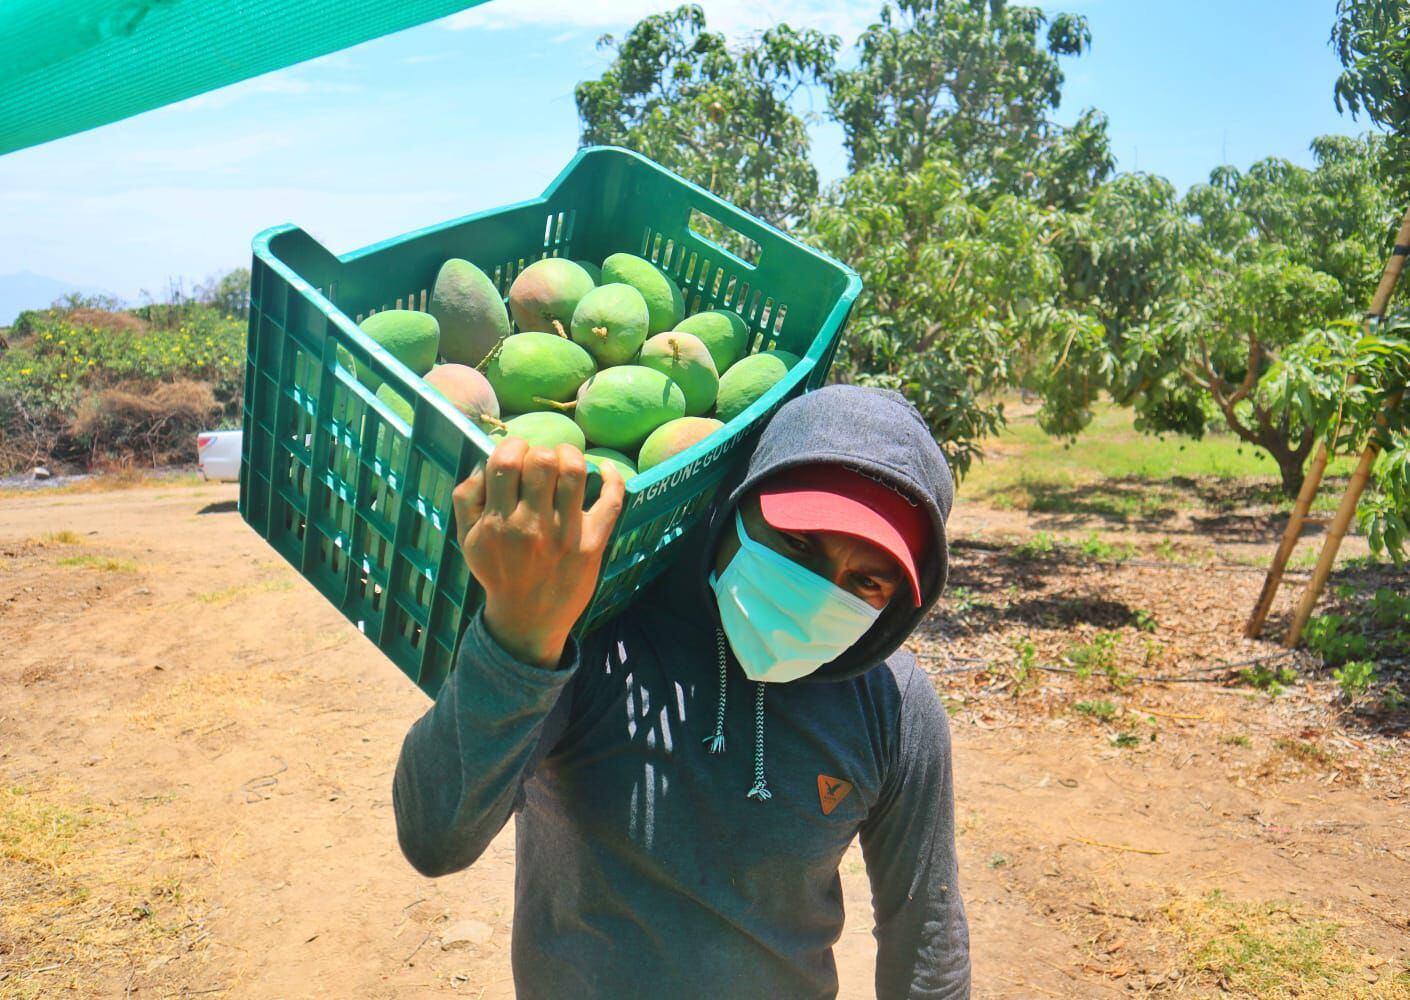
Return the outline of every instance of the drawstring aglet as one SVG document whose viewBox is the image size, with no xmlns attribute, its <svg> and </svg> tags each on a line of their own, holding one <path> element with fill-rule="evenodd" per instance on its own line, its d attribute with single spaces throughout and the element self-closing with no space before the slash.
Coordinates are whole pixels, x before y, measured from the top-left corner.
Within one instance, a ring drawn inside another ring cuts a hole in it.
<svg viewBox="0 0 1410 1000">
<path fill-rule="evenodd" d="M 723 732 L 718 732 L 704 738 L 702 742 L 708 744 L 707 752 L 711 754 L 719 754 L 724 752 L 725 746 L 725 738 Z"/>
<path fill-rule="evenodd" d="M 751 788 L 746 797 L 752 799 L 760 801 L 766 801 L 772 797 L 772 792 L 768 789 L 765 781 L 760 779 Z"/>
</svg>

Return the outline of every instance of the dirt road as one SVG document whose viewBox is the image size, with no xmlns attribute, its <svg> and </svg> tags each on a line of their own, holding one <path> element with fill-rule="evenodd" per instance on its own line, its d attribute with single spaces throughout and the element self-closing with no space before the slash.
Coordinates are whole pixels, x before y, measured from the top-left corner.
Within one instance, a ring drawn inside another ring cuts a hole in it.
<svg viewBox="0 0 1410 1000">
<path fill-rule="evenodd" d="M 512 831 L 507 829 L 472 870 L 434 882 L 417 876 L 397 852 L 389 787 L 401 737 L 426 699 L 238 519 L 234 486 L 166 486 L 121 491 L 0 497 L 0 996 L 511 997 Z M 1313 931 L 1318 964 L 1303 982 L 1303 996 L 1410 997 L 1409 830 L 1405 778 L 1387 738 L 1337 730 L 1314 695 L 1281 697 L 1193 685 L 1149 686 L 1108 695 L 1126 720 L 1120 741 L 1109 727 L 1060 707 L 1083 693 L 1061 677 L 1025 704 L 964 672 L 939 678 L 953 713 L 964 892 L 971 920 L 978 997 L 1169 995 L 1291 995 L 1247 977 L 1254 959 L 1218 949 L 1258 933 L 1304 950 Z M 843 871 L 849 922 L 836 952 L 845 997 L 870 996 L 872 950 L 866 877 L 855 848 Z M 1241 607 L 1259 581 L 1239 578 L 1226 588 Z M 955 524 L 983 525 L 983 512 L 960 507 Z"/>
</svg>

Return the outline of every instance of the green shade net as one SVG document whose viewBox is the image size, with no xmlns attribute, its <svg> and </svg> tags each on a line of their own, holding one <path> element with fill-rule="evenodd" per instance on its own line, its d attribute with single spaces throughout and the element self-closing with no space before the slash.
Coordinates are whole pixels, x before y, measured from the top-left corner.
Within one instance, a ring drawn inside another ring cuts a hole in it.
<svg viewBox="0 0 1410 1000">
<path fill-rule="evenodd" d="M 484 0 L 0 0 L 0 154 L 76 133 L 472 7 Z"/>
</svg>

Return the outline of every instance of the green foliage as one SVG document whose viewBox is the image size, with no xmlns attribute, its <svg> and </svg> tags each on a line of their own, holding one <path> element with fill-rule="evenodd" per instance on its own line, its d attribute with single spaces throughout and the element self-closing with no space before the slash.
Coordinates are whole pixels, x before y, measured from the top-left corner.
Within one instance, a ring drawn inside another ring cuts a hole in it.
<svg viewBox="0 0 1410 1000">
<path fill-rule="evenodd" d="M 1155 632 L 1157 628 L 1157 623 L 1153 614 L 1143 609 L 1137 608 L 1132 610 L 1131 617 L 1131 624 L 1140 631 L 1149 632 Z"/>
<path fill-rule="evenodd" d="M 950 588 L 946 594 L 948 610 L 957 616 L 962 617 L 970 611 L 976 609 L 986 609 L 993 607 L 988 602 L 976 597 L 973 591 L 968 588 L 960 586 Z"/>
<path fill-rule="evenodd" d="M 1385 628 L 1392 629 L 1410 625 L 1410 594 L 1400 595 L 1388 588 L 1382 587 L 1376 589 L 1366 610 L 1374 623 Z"/>
<path fill-rule="evenodd" d="M 1101 721 L 1108 721 L 1115 717 L 1118 711 L 1117 707 L 1109 700 L 1102 700 L 1080 701 L 1073 704 L 1074 711 Z"/>
<path fill-rule="evenodd" d="M 197 287 L 195 295 L 197 302 L 208 306 L 224 315 L 240 319 L 248 318 L 251 274 L 247 268 L 237 268 L 222 275 L 210 277 L 204 284 Z"/>
<path fill-rule="evenodd" d="M 1088 110 L 1070 130 L 1057 127 L 1046 118 L 1060 103 L 1063 78 L 1058 57 L 1082 55 L 1092 40 L 1085 18 L 1061 12 L 1050 19 L 1040 8 L 977 0 L 887 0 L 878 19 L 860 38 L 857 67 L 833 72 L 830 83 L 833 116 L 841 123 L 854 172 L 878 166 L 909 174 L 938 159 L 955 164 L 965 182 L 991 195 L 1018 194 L 1061 209 L 1074 205 L 1109 174 L 1113 166 L 1104 116 Z"/>
<path fill-rule="evenodd" d="M 1065 652 L 1065 656 L 1075 669 L 1080 678 L 1087 679 L 1096 671 L 1105 675 L 1113 686 L 1119 688 L 1129 679 L 1118 670 L 1116 659 L 1121 634 L 1114 632 L 1100 632 L 1095 635 L 1091 642 L 1070 645 Z"/>
<path fill-rule="evenodd" d="M 99 442 L 81 428 L 83 414 L 109 389 L 148 399 L 162 386 L 169 388 L 165 399 L 174 405 L 170 382 L 202 383 L 200 393 L 186 395 L 187 406 L 198 406 L 203 393 L 208 406 L 213 398 L 227 424 L 238 419 L 243 377 L 246 332 L 244 323 L 208 307 L 186 305 L 173 328 L 147 327 L 132 313 L 95 313 L 87 305 L 75 311 L 57 308 L 25 314 L 25 333 L 15 337 L 9 350 L 0 353 L 0 468 L 20 466 L 46 456 L 91 461 Z M 105 435 L 120 430 L 105 425 Z"/>
<path fill-rule="evenodd" d="M 1330 38 L 1344 68 L 1334 87 L 1334 100 L 1339 111 L 1348 111 L 1354 116 L 1364 112 L 1373 122 L 1390 132 L 1390 155 L 1385 158 L 1386 176 L 1402 199 L 1410 194 L 1410 180 L 1403 167 L 1410 152 L 1410 6 L 1403 0 L 1337 0 L 1337 21 Z"/>
<path fill-rule="evenodd" d="M 1002 426 L 1003 409 L 992 392 L 1015 381 L 1027 350 L 1053 352 L 1052 344 L 1083 337 L 1091 323 L 1078 313 L 1056 304 L 1062 283 L 1061 262 L 1044 237 L 1055 215 L 1015 196 L 1000 196 L 985 208 L 977 204 L 953 167 L 931 161 L 910 174 L 874 167 L 847 177 L 819 208 L 807 226 L 809 236 L 860 271 L 866 283 L 839 354 L 836 375 L 840 380 L 899 389 L 917 405 L 961 475 L 978 455 L 979 441 Z"/>
<path fill-rule="evenodd" d="M 1243 683 L 1274 696 L 1281 694 L 1285 687 L 1296 682 L 1297 676 L 1294 670 L 1284 665 L 1270 666 L 1263 664 L 1257 664 L 1250 667 L 1241 669 L 1237 675 Z"/>
<path fill-rule="evenodd" d="M 1348 630 L 1349 618 L 1335 613 L 1311 617 L 1304 631 L 1304 639 L 1309 649 L 1321 656 L 1324 662 L 1330 666 L 1347 663 L 1353 660 L 1367 656 L 1371 647 L 1363 634 Z"/>
<path fill-rule="evenodd" d="M 1332 595 L 1338 611 L 1312 616 L 1302 634 L 1310 651 L 1319 655 L 1326 666 L 1335 668 L 1333 676 L 1347 701 L 1354 702 L 1381 682 L 1379 665 L 1403 660 L 1410 652 L 1410 592 L 1397 585 L 1378 587 L 1368 595 L 1365 589 L 1338 587 Z M 1402 692 L 1392 684 L 1382 686 L 1379 700 L 1382 711 L 1396 711 L 1403 700 Z"/>
<path fill-rule="evenodd" d="M 192 309 L 186 322 L 174 330 L 122 331 L 100 326 L 73 323 L 65 311 L 56 309 L 30 315 L 30 336 L 0 355 L 0 397 L 27 405 L 71 407 L 88 391 L 126 381 L 163 381 L 181 377 L 211 382 L 221 400 L 237 398 L 243 375 L 246 331 L 244 325 L 230 320 L 213 310 Z"/>
<path fill-rule="evenodd" d="M 1014 552 L 1016 556 L 1026 559 L 1040 559 L 1056 552 L 1057 542 L 1056 537 L 1047 532 L 1040 531 L 1034 533 L 1028 541 L 1014 546 Z"/>
<path fill-rule="evenodd" d="M 1377 668 L 1374 662 L 1367 660 L 1356 660 L 1348 662 L 1332 673 L 1346 701 L 1351 702 L 1368 691 L 1377 679 Z"/>
<path fill-rule="evenodd" d="M 1037 647 L 1031 640 L 1020 638 L 1013 643 L 1017 661 L 1011 673 L 1014 684 L 1013 694 L 1016 696 L 1022 693 L 1026 686 L 1036 683 L 1039 668 Z"/>
<path fill-rule="evenodd" d="M 1134 555 L 1134 549 L 1128 545 L 1115 545 L 1102 540 L 1096 531 L 1092 531 L 1078 546 L 1078 550 L 1084 557 L 1095 561 L 1106 562 L 1123 562 Z"/>
<path fill-rule="evenodd" d="M 789 103 L 799 89 L 820 82 L 830 69 L 841 40 L 812 30 L 796 30 L 782 23 L 743 47 L 730 48 L 722 34 L 707 31 L 704 10 L 694 4 L 644 18 L 621 40 L 605 34 L 598 45 L 613 52 L 613 62 L 599 79 L 579 83 L 575 93 L 584 144 L 611 143 L 635 149 L 752 213 L 775 224 L 786 225 L 800 217 L 817 196 L 817 173 L 810 161 L 807 122 Z"/>
<path fill-rule="evenodd" d="M 1376 164 L 1384 145 L 1381 139 L 1328 136 L 1313 141 L 1316 168 L 1308 170 L 1277 158 L 1264 159 L 1244 172 L 1225 166 L 1212 172 L 1209 184 L 1195 186 L 1177 208 L 1157 183 L 1138 190 L 1119 178 L 1107 187 L 1127 184 L 1125 214 L 1140 217 L 1132 236 L 1117 240 L 1121 228 L 1099 217 L 1100 197 L 1095 199 L 1088 224 L 1095 236 L 1077 238 L 1075 258 L 1081 264 L 1088 244 L 1109 252 L 1095 254 L 1097 273 L 1111 275 L 1094 296 L 1110 338 L 1115 372 L 1109 386 L 1115 398 L 1136 408 L 1142 429 L 1200 436 L 1211 419 L 1220 420 L 1241 439 L 1275 458 L 1286 495 L 1295 495 L 1325 416 L 1346 408 L 1347 366 L 1336 359 L 1355 352 L 1358 333 L 1344 321 L 1361 314 L 1378 278 L 1394 210 L 1376 176 Z M 1091 268 L 1077 267 L 1074 289 L 1081 293 L 1092 281 Z M 1367 399 L 1377 391 L 1374 382 L 1360 391 Z M 1366 367 L 1367 357 L 1357 356 L 1352 366 Z"/>
<path fill-rule="evenodd" d="M 1385 181 L 1393 165 L 1406 186 L 1404 138 L 1327 136 L 1314 140 L 1312 170 L 1270 157 L 1244 170 L 1221 166 L 1181 199 L 1167 180 L 1139 173 L 1115 177 L 1103 115 L 1090 109 L 1064 130 L 1048 120 L 1062 98 L 1064 59 L 1082 56 L 1092 42 L 1085 18 L 992 0 L 884 0 L 878 18 L 859 39 L 855 64 L 837 66 L 840 39 L 782 24 L 742 45 L 730 46 L 693 4 L 642 19 L 623 39 L 603 37 L 612 64 L 576 91 L 583 143 L 612 142 L 636 148 L 771 222 L 790 226 L 858 269 L 865 286 L 833 369 L 837 380 L 899 389 L 916 403 L 961 476 L 981 457 L 981 441 L 1006 425 L 999 391 L 1020 387 L 1040 396 L 1039 427 L 1072 439 L 1092 423 L 1104 393 L 1134 411 L 1138 431 L 1201 438 L 1219 426 L 1275 462 L 1284 495 L 1296 495 L 1308 456 L 1319 440 L 1348 455 L 1378 433 L 1382 450 L 1358 515 L 1374 549 L 1400 560 L 1410 539 L 1410 431 L 1402 424 L 1376 428 L 1378 404 L 1406 378 L 1404 341 L 1391 321 L 1366 336 L 1356 324 L 1379 275 L 1398 208 Z M 1410 109 L 1404 0 L 1339 0 L 1333 39 L 1346 70 L 1337 86 L 1337 104 L 1404 135 Z M 826 89 L 829 112 L 842 129 L 853 173 L 823 193 L 809 158 L 805 91 Z"/>
</svg>

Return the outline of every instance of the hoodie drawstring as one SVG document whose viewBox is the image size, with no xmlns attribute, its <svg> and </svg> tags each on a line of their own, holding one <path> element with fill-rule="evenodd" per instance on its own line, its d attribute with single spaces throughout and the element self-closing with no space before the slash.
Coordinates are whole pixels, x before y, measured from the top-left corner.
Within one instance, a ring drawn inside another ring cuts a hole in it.
<svg viewBox="0 0 1410 1000">
<path fill-rule="evenodd" d="M 714 731 L 702 740 L 707 746 L 710 754 L 722 754 L 725 746 L 724 725 L 727 697 L 727 662 L 724 633 L 718 626 L 715 631 L 718 663 L 718 692 L 717 713 Z M 754 783 L 745 796 L 762 802 L 771 798 L 764 772 L 764 702 L 765 684 L 756 681 L 754 761 Z"/>
<path fill-rule="evenodd" d="M 762 801 L 770 799 L 772 794 L 767 787 L 764 772 L 764 706 L 765 684 L 756 681 L 754 768 L 754 783 L 746 797 Z"/>
<path fill-rule="evenodd" d="M 716 723 L 714 731 L 702 741 L 708 744 L 708 752 L 712 754 L 723 753 L 725 744 L 724 727 L 727 687 L 727 662 L 725 648 L 725 639 L 721 629 L 715 628 L 718 665 L 718 699 Z"/>
</svg>

